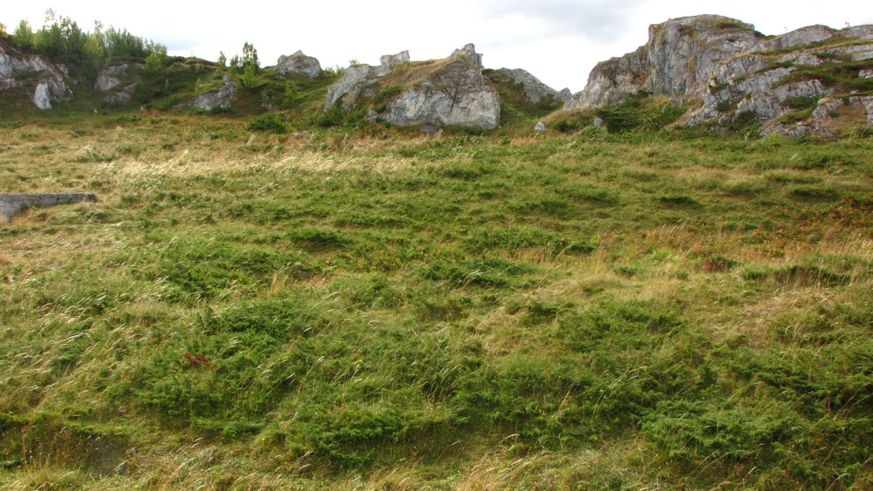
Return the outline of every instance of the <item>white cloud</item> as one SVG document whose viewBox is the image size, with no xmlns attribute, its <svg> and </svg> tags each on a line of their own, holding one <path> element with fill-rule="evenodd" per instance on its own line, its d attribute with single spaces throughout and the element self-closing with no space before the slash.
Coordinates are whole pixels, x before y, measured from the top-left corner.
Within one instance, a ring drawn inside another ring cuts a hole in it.
<svg viewBox="0 0 873 491">
<path fill-rule="evenodd" d="M 345 65 L 352 58 L 375 64 L 380 55 L 409 49 L 414 59 L 441 57 L 468 42 L 475 42 L 488 67 L 508 66 L 527 69 L 557 89 L 568 86 L 575 91 L 582 89 L 592 66 L 599 61 L 634 50 L 646 40 L 648 25 L 675 17 L 705 13 L 726 15 L 754 24 L 765 34 L 777 34 L 806 25 L 820 23 L 837 27 L 873 23 L 873 11 L 864 0 L 831 0 L 824 9 L 820 1 L 766 2 L 759 0 L 735 0 L 728 2 L 709 0 L 480 0 L 444 0 L 438 3 L 396 0 L 296 2 L 277 3 L 258 0 L 227 2 L 186 2 L 158 0 L 147 2 L 122 2 L 102 0 L 81 0 L 54 7 L 58 14 L 74 18 L 84 27 L 91 28 L 94 18 L 168 45 L 172 53 L 215 59 L 221 50 L 230 55 L 238 51 L 245 40 L 254 43 L 264 63 L 271 64 L 280 56 L 300 49 L 319 58 L 324 66 Z M 12 29 L 21 18 L 39 26 L 51 1 L 9 2 L 3 8 L 0 20 Z"/>
</svg>

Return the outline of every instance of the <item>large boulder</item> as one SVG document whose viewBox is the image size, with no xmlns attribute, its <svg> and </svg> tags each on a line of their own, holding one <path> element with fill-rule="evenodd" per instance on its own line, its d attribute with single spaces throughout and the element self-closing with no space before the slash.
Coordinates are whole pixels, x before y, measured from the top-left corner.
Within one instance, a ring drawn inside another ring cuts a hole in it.
<svg viewBox="0 0 873 491">
<path fill-rule="evenodd" d="M 278 60 L 276 70 L 279 73 L 288 76 L 300 76 L 312 79 L 320 77 L 322 70 L 319 60 L 313 57 L 306 55 L 300 50 L 289 56 L 282 55 Z"/>
<path fill-rule="evenodd" d="M 39 110 L 48 110 L 52 108 L 52 103 L 63 100 L 70 96 L 71 92 L 67 84 L 63 72 L 44 57 L 40 55 L 22 53 L 5 43 L 0 43 L 0 90 L 16 90 L 27 96 Z"/>
<path fill-rule="evenodd" d="M 449 125 L 491 129 L 498 127 L 500 116 L 500 99 L 496 90 L 487 83 L 483 74 L 482 55 L 476 52 L 474 45 L 470 44 L 444 59 L 413 63 L 409 61 L 408 53 L 382 57 L 381 66 L 355 65 L 348 68 L 343 77 L 330 88 L 325 103 L 325 108 L 331 108 L 338 104 L 347 109 L 369 102 L 368 115 L 372 120 L 381 120 L 397 126 L 419 126 L 431 128 Z"/>
</svg>

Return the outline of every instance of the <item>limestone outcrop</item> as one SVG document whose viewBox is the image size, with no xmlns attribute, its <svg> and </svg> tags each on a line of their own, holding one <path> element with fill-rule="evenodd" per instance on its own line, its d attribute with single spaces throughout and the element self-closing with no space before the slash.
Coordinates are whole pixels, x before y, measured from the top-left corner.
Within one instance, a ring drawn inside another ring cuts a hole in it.
<svg viewBox="0 0 873 491">
<path fill-rule="evenodd" d="M 550 87 L 544 83 L 527 71 L 522 69 L 513 69 L 503 68 L 496 71 L 522 87 L 524 92 L 525 101 L 532 104 L 538 104 L 545 101 L 563 101 L 567 96 L 570 90 L 565 88 L 566 92 L 560 92 Z"/>
<path fill-rule="evenodd" d="M 313 57 L 306 55 L 300 50 L 289 56 L 282 55 L 278 60 L 276 70 L 280 74 L 288 76 L 299 76 L 314 79 L 321 75 L 322 69 L 319 60 Z"/>
<path fill-rule="evenodd" d="M 443 126 L 461 126 L 489 129 L 497 128 L 500 120 L 500 99 L 496 90 L 488 84 L 483 74 L 482 55 L 476 52 L 474 45 L 470 44 L 456 51 L 448 58 L 423 62 L 411 62 L 407 51 L 382 57 L 380 66 L 354 65 L 348 68 L 342 78 L 329 89 L 325 102 L 325 108 L 329 109 L 338 104 L 347 110 L 368 103 L 367 117 L 372 120 L 380 120 L 396 126 L 419 126 L 430 129 Z"/>
<path fill-rule="evenodd" d="M 754 49 L 761 41 L 764 36 L 756 32 L 752 26 L 733 19 L 717 16 L 706 15 L 676 19 L 649 27 L 649 42 L 633 52 L 598 64 L 591 73 L 586 88 L 574 97 L 567 107 L 582 109 L 598 107 L 620 102 L 630 96 L 642 92 L 678 98 L 699 95 L 717 69 L 718 65 L 739 53 Z"/>
<path fill-rule="evenodd" d="M 226 74 L 223 78 L 222 85 L 219 89 L 207 92 L 196 97 L 192 103 L 193 107 L 201 111 L 208 112 L 219 110 L 229 110 L 237 100 L 238 92 L 239 88 L 237 82 L 231 77 Z"/>
<path fill-rule="evenodd" d="M 35 106 L 41 110 L 48 110 L 52 108 L 52 103 L 64 100 L 72 94 L 67 84 L 65 76 L 61 70 L 44 57 L 40 55 L 22 53 L 5 43 L 0 43 L 0 91 L 6 91 L 15 90 L 27 95 Z"/>
<path fill-rule="evenodd" d="M 106 93 L 105 102 L 110 105 L 121 106 L 130 103 L 136 89 L 136 82 L 133 78 L 135 73 L 143 69 L 143 64 L 130 62 L 114 62 L 99 71 L 94 85 L 94 89 L 100 92 Z"/>
<path fill-rule="evenodd" d="M 676 19 L 650 26 L 648 43 L 634 52 L 598 64 L 590 74 L 587 86 L 565 105 L 566 109 L 594 109 L 621 102 L 638 94 L 670 97 L 673 102 L 691 108 L 685 120 L 688 125 L 726 125 L 739 119 L 760 121 L 764 132 L 778 132 L 787 134 L 828 133 L 824 120 L 815 115 L 834 114 L 832 98 L 840 98 L 845 104 L 867 110 L 864 94 L 873 88 L 863 81 L 873 68 L 873 26 L 861 26 L 839 30 L 820 25 L 805 27 L 780 36 L 764 36 L 748 24 L 725 17 L 706 15 Z M 831 110 L 816 111 L 817 104 L 826 104 Z M 873 114 L 867 112 L 866 120 L 873 120 Z"/>
</svg>

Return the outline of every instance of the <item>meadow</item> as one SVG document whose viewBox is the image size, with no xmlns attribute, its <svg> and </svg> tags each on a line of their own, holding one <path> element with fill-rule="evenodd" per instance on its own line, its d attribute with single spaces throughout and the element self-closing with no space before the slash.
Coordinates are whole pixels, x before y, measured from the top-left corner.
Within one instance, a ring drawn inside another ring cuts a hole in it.
<svg viewBox="0 0 873 491">
<path fill-rule="evenodd" d="M 452 131 L 430 136 L 376 126 L 365 129 L 317 128 L 301 132 L 253 132 L 246 118 L 145 112 L 13 117 L 0 121 L 0 190 L 20 192 L 83 190 L 98 194 L 99 203 L 30 210 L 0 229 L 0 486 L 9 489 L 673 489 L 870 489 L 873 477 L 873 139 L 863 133 L 833 141 L 694 134 L 681 130 L 616 134 L 593 131 L 536 135 L 514 130 L 481 135 Z"/>
</svg>

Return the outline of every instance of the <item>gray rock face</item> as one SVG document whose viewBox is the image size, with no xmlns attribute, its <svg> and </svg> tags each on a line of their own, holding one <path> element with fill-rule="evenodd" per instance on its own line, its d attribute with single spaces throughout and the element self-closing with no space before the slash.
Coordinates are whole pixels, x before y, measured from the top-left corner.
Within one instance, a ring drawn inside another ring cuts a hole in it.
<svg viewBox="0 0 873 491">
<path fill-rule="evenodd" d="M 642 88 L 648 68 L 648 55 L 645 46 L 622 57 L 613 58 L 607 61 L 599 63 L 590 74 L 587 85 L 583 91 L 576 95 L 565 107 L 569 109 L 584 109 L 600 107 L 620 102 L 630 96 L 637 94 Z"/>
<path fill-rule="evenodd" d="M 343 107 L 348 108 L 352 107 L 358 95 L 363 88 L 368 85 L 377 77 L 374 67 L 367 65 L 362 64 L 349 66 L 345 71 L 342 77 L 329 88 L 325 103 L 325 108 L 331 108 L 342 99 L 343 101 Z"/>
<path fill-rule="evenodd" d="M 867 125 L 873 125 L 873 96 L 859 96 L 857 97 L 853 97 L 849 99 L 849 103 L 853 105 L 861 106 L 866 110 L 867 118 Z"/>
<path fill-rule="evenodd" d="M 105 102 L 110 105 L 118 106 L 122 106 L 130 103 L 136 88 L 135 83 L 128 83 L 133 69 L 142 69 L 144 65 L 137 63 L 115 62 L 104 68 L 99 72 L 94 84 L 95 90 L 106 93 Z"/>
<path fill-rule="evenodd" d="M 112 106 L 124 106 L 130 104 L 131 101 L 136 90 L 135 84 L 130 84 L 112 92 L 106 96 L 105 101 L 108 104 Z"/>
<path fill-rule="evenodd" d="M 761 47 L 765 50 L 771 50 L 788 49 L 812 44 L 830 39 L 836 34 L 836 31 L 826 26 L 820 25 L 814 25 L 801 28 L 790 32 L 763 43 Z"/>
<path fill-rule="evenodd" d="M 498 92 L 488 85 L 482 73 L 482 56 L 476 52 L 472 44 L 456 51 L 447 59 L 423 62 L 408 70 L 397 70 L 401 66 L 409 63 L 408 52 L 383 57 L 381 66 L 355 65 L 348 68 L 343 77 L 330 88 L 325 103 L 325 108 L 330 108 L 339 103 L 347 109 L 355 106 L 361 97 L 374 97 L 387 87 L 399 88 L 399 94 L 385 103 L 383 108 L 373 108 L 369 117 L 399 126 L 437 127 L 447 125 L 467 126 L 493 130 L 499 124 L 500 112 L 500 102 Z"/>
<path fill-rule="evenodd" d="M 873 69 L 864 69 L 859 72 L 859 77 L 862 78 L 869 79 L 873 79 Z"/>
<path fill-rule="evenodd" d="M 35 106 L 41 110 L 50 110 L 53 102 L 58 102 L 68 97 L 71 93 L 63 73 L 45 58 L 39 55 L 24 55 L 11 48 L 0 44 L 0 90 L 6 90 L 32 87 L 33 92 L 30 98 Z"/>
<path fill-rule="evenodd" d="M 94 86 L 95 90 L 102 92 L 109 92 L 116 88 L 122 84 L 122 80 L 127 74 L 129 65 L 125 63 L 114 63 L 104 68 L 98 73 Z"/>
<path fill-rule="evenodd" d="M 396 67 L 411 62 L 409 51 L 405 50 L 393 55 L 383 55 L 380 59 L 380 66 L 375 68 L 378 76 L 383 76 L 387 74 Z"/>
<path fill-rule="evenodd" d="M 237 83 L 229 76 L 225 75 L 222 87 L 218 90 L 199 95 L 193 101 L 193 107 L 202 111 L 209 112 L 217 110 L 229 110 L 237 100 L 238 87 Z"/>
<path fill-rule="evenodd" d="M 632 53 L 600 63 L 594 69 L 589 77 L 588 85 L 567 107 L 584 109 L 600 107 L 619 102 L 641 91 L 678 98 L 701 95 L 717 66 L 740 52 L 749 51 L 760 43 L 761 35 L 755 31 L 753 26 L 725 17 L 706 15 L 676 19 L 649 27 L 649 42 Z"/>
<path fill-rule="evenodd" d="M 64 193 L 54 194 L 32 193 L 0 193 L 0 223 L 7 223 L 17 214 L 27 208 L 34 207 L 46 207 L 72 203 L 87 202 L 96 202 L 97 200 L 95 195 L 91 193 Z"/>
<path fill-rule="evenodd" d="M 764 124 L 764 131 L 795 135 L 827 132 L 827 128 L 816 122 L 835 112 L 833 103 L 817 108 L 813 116 L 804 117 L 802 112 L 786 120 L 795 122 L 798 115 L 805 118 L 802 122 L 780 123 L 777 118 L 797 110 L 797 103 L 838 94 L 826 81 L 805 76 L 791 77 L 792 73 L 803 68 L 873 59 L 873 26 L 860 26 L 839 31 L 823 26 L 810 26 L 775 37 L 764 37 L 751 26 L 732 19 L 714 16 L 700 16 L 673 20 L 650 27 L 648 43 L 635 52 L 599 64 L 592 72 L 587 87 L 565 107 L 583 109 L 596 108 L 620 102 L 640 91 L 693 106 L 687 120 L 690 126 L 708 123 L 726 124 L 741 115 L 752 114 Z M 851 104 L 866 107 L 863 101 Z"/>
<path fill-rule="evenodd" d="M 526 101 L 533 104 L 538 104 L 545 100 L 558 101 L 562 100 L 561 93 L 553 89 L 525 70 L 521 69 L 513 69 L 503 68 L 497 71 L 508 77 L 516 83 L 523 87 Z"/>
<path fill-rule="evenodd" d="M 385 55 L 380 58 L 381 64 L 377 67 L 364 64 L 352 65 L 346 69 L 343 76 L 329 88 L 325 104 L 325 108 L 333 107 L 338 101 L 343 100 L 343 107 L 347 109 L 352 107 L 359 94 L 377 83 L 378 79 L 388 75 L 393 69 L 410 61 L 409 51 L 403 51 L 394 55 Z"/>
<path fill-rule="evenodd" d="M 301 76 L 312 79 L 319 77 L 322 71 L 322 68 L 318 59 L 306 55 L 300 50 L 289 56 L 280 56 L 277 63 L 276 71 L 284 75 Z"/>
<path fill-rule="evenodd" d="M 847 28 L 840 31 L 839 30 L 839 34 L 844 37 L 869 40 L 873 40 L 873 25 L 862 25 Z"/>
</svg>

